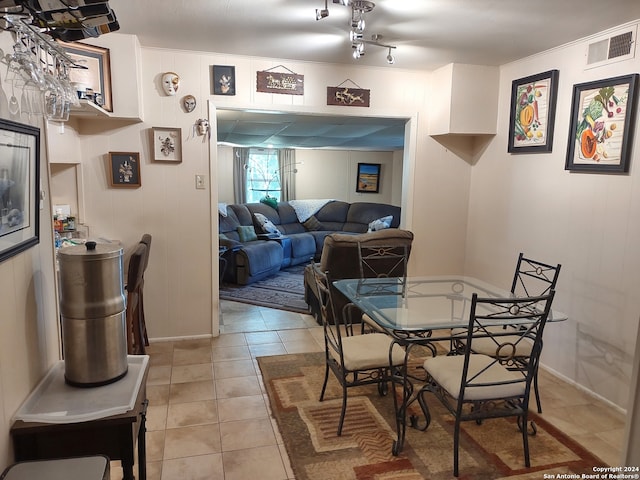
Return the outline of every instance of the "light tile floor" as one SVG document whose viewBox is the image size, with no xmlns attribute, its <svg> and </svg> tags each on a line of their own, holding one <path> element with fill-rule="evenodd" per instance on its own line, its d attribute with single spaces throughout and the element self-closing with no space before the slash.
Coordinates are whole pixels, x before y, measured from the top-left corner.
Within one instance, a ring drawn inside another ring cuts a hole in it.
<svg viewBox="0 0 640 480">
<path fill-rule="evenodd" d="M 268 399 L 263 387 L 256 360 L 257 356 L 318 351 L 323 350 L 323 331 L 311 316 L 223 301 L 222 310 L 221 335 L 215 339 L 154 343 L 148 348 L 150 367 L 147 388 L 149 403 L 147 422 L 147 479 L 152 480 L 213 480 L 244 480 L 255 478 L 262 480 L 285 480 L 294 478 L 275 420 L 270 417 Z M 623 415 L 575 388 L 543 371 L 540 377 L 544 417 L 610 465 L 618 465 L 624 431 Z M 112 462 L 112 479 L 123 478 L 119 463 Z"/>
</svg>

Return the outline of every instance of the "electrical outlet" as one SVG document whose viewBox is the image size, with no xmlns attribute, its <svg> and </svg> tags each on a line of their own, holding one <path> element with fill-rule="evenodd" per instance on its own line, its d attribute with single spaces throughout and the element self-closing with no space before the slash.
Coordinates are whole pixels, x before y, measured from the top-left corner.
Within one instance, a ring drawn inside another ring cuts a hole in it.
<svg viewBox="0 0 640 480">
<path fill-rule="evenodd" d="M 203 175 L 196 175 L 195 177 L 196 189 L 205 189 L 205 176 Z"/>
</svg>

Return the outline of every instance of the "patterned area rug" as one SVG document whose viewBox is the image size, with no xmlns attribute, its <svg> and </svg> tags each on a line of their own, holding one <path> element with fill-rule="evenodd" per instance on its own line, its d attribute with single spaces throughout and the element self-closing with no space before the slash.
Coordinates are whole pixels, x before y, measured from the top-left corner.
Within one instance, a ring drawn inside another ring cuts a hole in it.
<svg viewBox="0 0 640 480">
<path fill-rule="evenodd" d="M 427 398 L 433 421 L 425 432 L 409 428 L 403 452 L 395 458 L 390 451 L 395 435 L 392 398 L 378 396 L 376 386 L 359 387 L 350 391 L 342 437 L 336 435 L 341 402 L 341 389 L 331 372 L 324 403 L 318 401 L 324 375 L 324 353 L 259 357 L 258 361 L 271 403 L 273 414 L 279 426 L 297 480 L 423 480 L 453 479 L 453 418 L 433 396 Z M 514 419 L 485 420 L 480 426 L 473 422 L 463 422 L 460 453 L 460 479 L 486 480 L 490 479 L 537 480 L 544 478 L 580 478 L 582 473 L 593 473 L 592 467 L 604 465 L 601 461 L 537 415 L 530 414 L 537 427 L 537 434 L 529 439 L 532 468 L 525 468 L 521 436 Z"/>
<path fill-rule="evenodd" d="M 304 299 L 304 286 L 303 273 L 306 265 L 302 264 L 285 269 L 272 276 L 249 285 L 244 286 L 231 284 L 220 285 L 220 299 L 302 313 L 309 313 L 308 307 Z"/>
</svg>

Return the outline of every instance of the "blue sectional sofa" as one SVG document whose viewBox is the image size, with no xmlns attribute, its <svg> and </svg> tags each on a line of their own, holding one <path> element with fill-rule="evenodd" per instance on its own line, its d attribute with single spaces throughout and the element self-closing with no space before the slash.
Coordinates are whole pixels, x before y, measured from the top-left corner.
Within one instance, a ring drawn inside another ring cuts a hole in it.
<svg viewBox="0 0 640 480">
<path fill-rule="evenodd" d="M 309 218 L 301 223 L 293 206 L 287 202 L 278 202 L 275 209 L 269 205 L 261 203 L 231 204 L 226 206 L 226 216 L 219 212 L 219 245 L 228 249 L 224 254 L 227 264 L 223 281 L 243 285 L 249 284 L 267 277 L 286 267 L 319 260 L 321 256 L 325 237 L 330 234 L 338 232 L 355 234 L 368 232 L 371 223 L 383 218 L 391 217 L 389 227 L 395 228 L 399 227 L 401 208 L 393 205 L 365 202 L 348 203 L 341 201 L 328 201 Z M 272 223 L 267 226 L 278 233 L 270 233 L 261 222 L 265 218 Z"/>
</svg>

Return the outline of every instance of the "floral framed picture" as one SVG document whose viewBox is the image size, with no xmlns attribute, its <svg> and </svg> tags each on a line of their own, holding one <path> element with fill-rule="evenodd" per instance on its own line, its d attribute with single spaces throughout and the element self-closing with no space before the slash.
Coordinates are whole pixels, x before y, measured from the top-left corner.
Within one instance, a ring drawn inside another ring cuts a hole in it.
<svg viewBox="0 0 640 480">
<path fill-rule="evenodd" d="M 110 180 L 110 187 L 137 188 L 141 186 L 140 165 L 140 154 L 137 152 L 109 152 Z"/>
<path fill-rule="evenodd" d="M 635 120 L 636 100 L 635 100 L 639 74 L 632 74 L 574 85 L 572 103 L 567 155 L 565 166 L 566 170 L 585 172 L 616 173 L 628 173 L 632 135 Z"/>
<path fill-rule="evenodd" d="M 381 164 L 362 163 L 358 163 L 357 172 L 357 179 L 356 192 L 361 193 L 378 193 L 379 191 Z"/>
<path fill-rule="evenodd" d="M 559 70 L 552 70 L 542 73 L 518 79 L 512 82 L 508 153 L 552 152 Z"/>
<path fill-rule="evenodd" d="M 170 162 L 177 163 L 182 162 L 182 143 L 181 130 L 180 128 L 158 127 L 152 127 L 152 157 L 154 161 Z"/>
</svg>

